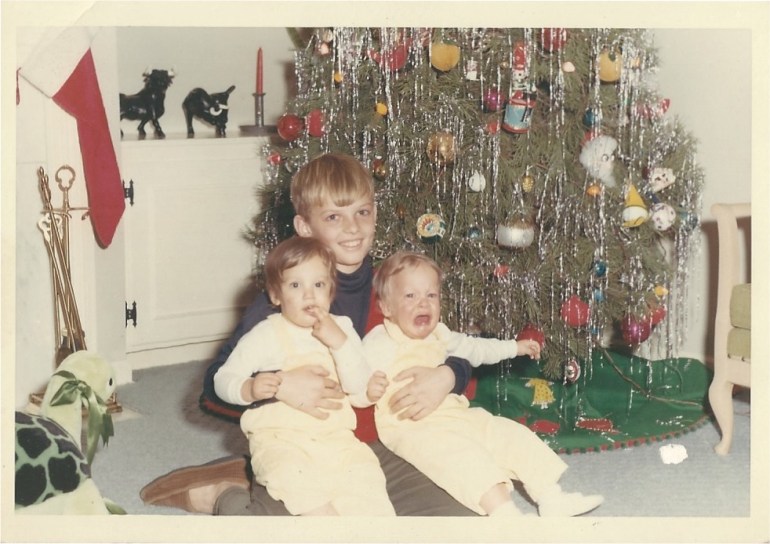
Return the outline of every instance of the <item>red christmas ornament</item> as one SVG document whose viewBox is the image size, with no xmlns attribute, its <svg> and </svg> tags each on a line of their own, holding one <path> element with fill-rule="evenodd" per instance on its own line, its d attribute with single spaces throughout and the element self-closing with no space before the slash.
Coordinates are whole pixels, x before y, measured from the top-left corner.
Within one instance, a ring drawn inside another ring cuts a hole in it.
<svg viewBox="0 0 770 544">
<path fill-rule="evenodd" d="M 301 133 L 304 127 L 304 123 L 301 118 L 293 114 L 285 114 L 280 117 L 277 123 L 277 132 L 281 138 L 289 142 L 295 140 Z"/>
<path fill-rule="evenodd" d="M 494 118 L 496 119 L 491 119 L 487 121 L 486 125 L 486 129 L 488 133 L 493 135 L 498 133 L 501 127 L 501 120 Z"/>
<path fill-rule="evenodd" d="M 282 158 L 279 152 L 275 151 L 273 151 L 268 155 L 267 160 L 269 164 L 273 166 L 277 166 L 281 163 L 282 159 Z"/>
<path fill-rule="evenodd" d="M 410 40 L 406 42 L 398 44 L 389 49 L 380 52 L 373 50 L 369 51 L 369 56 L 384 70 L 388 70 L 391 72 L 395 72 L 401 69 L 405 66 L 408 59 Z"/>
<path fill-rule="evenodd" d="M 313 137 L 322 137 L 325 133 L 325 115 L 323 111 L 317 108 L 310 111 L 306 117 L 306 124 L 309 135 Z"/>
<path fill-rule="evenodd" d="M 500 111 L 505 100 L 503 95 L 498 88 L 488 88 L 485 92 L 483 98 L 483 104 L 485 111 L 490 112 L 495 112 Z"/>
<path fill-rule="evenodd" d="M 563 28 L 546 28 L 542 30 L 541 41 L 542 49 L 548 52 L 554 52 L 561 49 L 566 41 L 567 37 L 567 29 Z"/>
<path fill-rule="evenodd" d="M 620 327 L 623 340 L 631 345 L 638 345 L 648 339 L 651 333 L 651 318 L 645 318 L 640 320 L 631 315 L 626 315 L 621 321 Z"/>
<path fill-rule="evenodd" d="M 523 327 L 516 337 L 517 340 L 533 340 L 537 341 L 540 345 L 542 350 L 545 344 L 545 337 L 543 332 L 533 324 L 529 323 Z"/>
<path fill-rule="evenodd" d="M 579 327 L 587 324 L 590 317 L 590 306 L 576 295 L 573 295 L 562 304 L 561 309 L 561 319 L 571 327 Z"/>
<path fill-rule="evenodd" d="M 654 326 L 661 322 L 667 315 L 667 311 L 665 306 L 661 305 L 656 306 L 651 308 L 651 312 L 649 318 L 651 325 Z"/>
<path fill-rule="evenodd" d="M 507 264 L 497 264 L 493 272 L 493 276 L 499 279 L 504 277 L 508 275 L 510 268 Z"/>
</svg>

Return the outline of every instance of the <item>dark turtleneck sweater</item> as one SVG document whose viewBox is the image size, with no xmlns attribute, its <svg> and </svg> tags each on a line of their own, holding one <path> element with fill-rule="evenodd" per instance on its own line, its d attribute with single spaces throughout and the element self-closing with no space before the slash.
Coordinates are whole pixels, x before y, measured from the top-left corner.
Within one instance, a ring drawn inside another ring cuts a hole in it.
<svg viewBox="0 0 770 544">
<path fill-rule="evenodd" d="M 378 305 L 373 302 L 372 281 L 374 274 L 371 258 L 367 257 L 361 267 L 350 275 L 338 272 L 336 294 L 330 309 L 331 314 L 348 316 L 352 321 L 355 329 L 361 337 L 372 328 L 383 321 Z M 237 422 L 241 414 L 248 407 L 226 403 L 217 397 L 214 388 L 214 375 L 225 362 L 237 344 L 241 337 L 269 315 L 279 310 L 270 303 L 267 293 L 261 293 L 246 310 L 234 332 L 221 348 L 204 376 L 204 386 L 200 401 L 201 408 L 205 411 Z M 358 419 L 356 436 L 364 442 L 369 442 L 378 439 L 373 418 L 373 407 L 361 409 L 354 408 Z M 454 393 L 463 393 L 470 379 L 471 367 L 467 361 L 451 356 L 445 363 L 455 372 L 455 384 Z M 249 406 L 258 407 L 259 403 Z"/>
</svg>

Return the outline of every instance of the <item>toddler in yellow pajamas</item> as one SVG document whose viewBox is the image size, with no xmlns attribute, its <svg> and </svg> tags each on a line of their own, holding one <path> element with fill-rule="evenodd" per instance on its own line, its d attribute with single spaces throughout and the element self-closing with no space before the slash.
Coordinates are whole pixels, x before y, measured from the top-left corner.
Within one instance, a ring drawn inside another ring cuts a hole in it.
<svg viewBox="0 0 770 544">
<path fill-rule="evenodd" d="M 572 516 L 586 513 L 602 503 L 602 496 L 563 492 L 557 482 L 568 466 L 530 429 L 510 419 L 493 415 L 481 408 L 471 408 L 465 396 L 450 394 L 435 411 L 420 419 L 400 419 L 387 408 L 393 389 L 387 386 L 400 371 L 415 366 L 436 367 L 449 355 L 464 358 L 474 366 L 494 363 L 521 355 L 539 358 L 540 345 L 534 340 L 510 341 L 477 338 L 451 331 L 440 320 L 441 271 L 434 261 L 418 253 L 400 252 L 382 262 L 373 285 L 386 321 L 364 337 L 364 350 L 372 373 L 366 392 L 350 399 L 356 405 L 376 403 L 375 420 L 381 441 L 391 450 L 412 464 L 465 506 L 482 515 L 521 515 L 511 498 L 512 480 L 519 480 L 538 507 L 540 516 Z"/>
<path fill-rule="evenodd" d="M 364 393 L 369 375 L 359 338 L 350 319 L 327 313 L 334 293 L 335 265 L 334 255 L 320 242 L 312 238 L 295 237 L 279 244 L 268 256 L 265 266 L 267 289 L 273 304 L 280 306 L 281 313 L 271 315 L 243 336 L 215 377 L 215 389 L 218 396 L 227 402 L 244 405 L 267 400 L 268 404 L 243 412 L 240 423 L 249 443 L 255 480 L 266 487 L 272 497 L 283 502 L 290 513 L 301 515 L 396 515 L 386 491 L 386 481 L 377 457 L 369 447 L 354 436 L 356 417 L 347 396 L 341 400 L 343 408 L 329 411 L 326 419 L 317 418 L 274 399 L 280 387 L 281 373 L 307 364 L 322 365 L 331 377 L 337 377 L 345 393 Z"/>
</svg>

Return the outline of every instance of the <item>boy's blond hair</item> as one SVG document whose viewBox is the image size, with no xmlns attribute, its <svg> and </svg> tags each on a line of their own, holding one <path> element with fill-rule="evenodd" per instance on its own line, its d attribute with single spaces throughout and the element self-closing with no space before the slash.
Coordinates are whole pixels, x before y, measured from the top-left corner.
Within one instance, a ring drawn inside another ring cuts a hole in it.
<svg viewBox="0 0 770 544">
<path fill-rule="evenodd" d="M 432 259 L 424 254 L 408 251 L 398 251 L 386 259 L 381 263 L 373 280 L 373 289 L 378 300 L 386 300 L 390 293 L 391 280 L 397 274 L 407 268 L 414 268 L 421 265 L 427 266 L 433 269 L 437 274 L 440 288 L 443 278 L 443 273 L 438 264 Z"/>
<path fill-rule="evenodd" d="M 316 256 L 321 258 L 323 262 L 328 268 L 331 281 L 331 289 L 330 296 L 333 300 L 336 289 L 336 260 L 333 252 L 317 239 L 305 237 L 294 236 L 283 241 L 270 251 L 266 259 L 264 268 L 266 288 L 271 297 L 275 297 L 280 291 L 284 271 L 294 267 Z"/>
<path fill-rule="evenodd" d="M 372 177 L 369 171 L 355 158 L 349 155 L 338 153 L 327 153 L 313 159 L 299 170 L 292 179 L 290 194 L 291 201 L 297 215 L 307 218 L 312 207 L 320 206 L 329 200 L 338 206 L 346 206 L 361 198 L 370 198 L 374 201 L 374 190 Z"/>
</svg>

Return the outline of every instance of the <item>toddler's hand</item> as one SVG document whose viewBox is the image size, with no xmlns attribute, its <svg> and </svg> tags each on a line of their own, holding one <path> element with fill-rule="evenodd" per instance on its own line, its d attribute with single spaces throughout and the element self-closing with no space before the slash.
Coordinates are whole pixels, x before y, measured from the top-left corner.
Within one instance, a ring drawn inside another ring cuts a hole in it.
<svg viewBox="0 0 770 544">
<path fill-rule="evenodd" d="M 367 396 L 370 402 L 375 403 L 384 395 L 386 389 L 389 384 L 385 374 L 381 371 L 375 371 L 370 378 L 367 387 Z"/>
<path fill-rule="evenodd" d="M 254 402 L 273 398 L 276 394 L 281 383 L 281 378 L 278 374 L 269 372 L 259 374 L 250 380 L 249 388 L 249 392 Z"/>
<path fill-rule="evenodd" d="M 315 306 L 307 311 L 316 318 L 313 328 L 312 334 L 326 346 L 333 349 L 338 349 L 343 345 L 347 338 L 344 332 L 337 324 L 327 310 Z"/>
<path fill-rule="evenodd" d="M 541 347 L 538 341 L 532 340 L 521 340 L 517 342 L 517 355 L 520 356 L 527 355 L 536 360 L 540 360 Z"/>
</svg>

